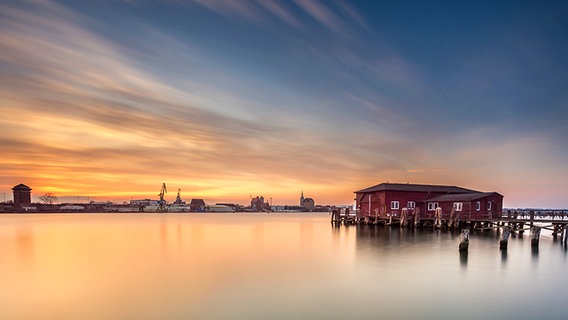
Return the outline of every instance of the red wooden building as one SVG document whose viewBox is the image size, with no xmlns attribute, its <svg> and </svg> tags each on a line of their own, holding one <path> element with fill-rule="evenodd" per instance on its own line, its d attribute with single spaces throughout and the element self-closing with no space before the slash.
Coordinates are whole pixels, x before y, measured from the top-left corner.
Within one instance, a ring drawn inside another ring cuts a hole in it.
<svg viewBox="0 0 568 320">
<path fill-rule="evenodd" d="M 500 217 L 502 213 L 503 196 L 496 192 L 476 192 L 478 193 L 455 194 L 442 195 L 426 200 L 426 208 L 441 208 L 443 217 L 451 214 L 453 209 L 454 214 L 458 215 L 462 219 L 489 219 Z"/>
<path fill-rule="evenodd" d="M 448 215 L 452 212 L 465 219 L 484 219 L 488 217 L 495 217 L 501 214 L 503 200 L 503 196 L 496 192 L 483 192 L 454 186 L 386 183 L 382 183 L 355 192 L 356 199 L 357 218 L 373 220 L 389 218 L 390 216 L 399 217 L 404 209 L 411 215 L 417 215 L 421 218 L 433 218 L 437 208 L 441 208 L 443 216 Z"/>
</svg>

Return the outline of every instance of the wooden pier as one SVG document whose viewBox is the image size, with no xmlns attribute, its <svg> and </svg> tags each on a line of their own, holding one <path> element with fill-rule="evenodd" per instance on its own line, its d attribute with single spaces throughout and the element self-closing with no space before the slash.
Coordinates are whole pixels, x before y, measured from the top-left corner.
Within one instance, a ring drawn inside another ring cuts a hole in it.
<svg viewBox="0 0 568 320">
<path fill-rule="evenodd" d="M 468 228 L 471 230 L 479 230 L 499 228 L 505 226 L 509 226 L 513 232 L 528 230 L 536 223 L 543 224 L 541 228 L 552 231 L 554 235 L 562 234 L 568 222 L 568 211 L 507 211 L 502 214 L 495 214 L 494 216 L 480 217 L 470 217 L 463 215 L 455 214 L 451 212 L 447 214 L 443 214 L 439 211 L 429 215 L 423 215 L 411 213 L 403 210 L 401 214 L 395 215 L 381 215 L 383 216 L 361 215 L 348 209 L 336 209 L 331 212 L 331 222 L 335 224 L 343 224 L 347 225 L 356 224 L 395 226 L 414 228 L 460 229 Z"/>
<path fill-rule="evenodd" d="M 337 209 L 332 210 L 331 215 L 331 223 L 335 225 L 342 225 L 340 224 L 349 225 L 353 225 L 358 223 L 357 216 L 355 212 L 352 212 L 347 208 L 341 210 Z"/>
<path fill-rule="evenodd" d="M 559 235 L 564 245 L 568 239 L 568 211 L 554 210 L 545 211 L 527 210 L 510 210 L 490 216 L 473 218 L 451 212 L 445 215 L 440 211 L 436 210 L 434 214 L 426 216 L 403 210 L 399 215 L 391 215 L 377 216 L 363 215 L 348 209 L 336 209 L 331 212 L 331 223 L 336 226 L 345 225 L 378 225 L 390 227 L 411 228 L 429 228 L 458 231 L 468 230 L 467 234 L 462 233 L 460 244 L 460 250 L 467 250 L 467 243 L 469 239 L 469 232 L 474 230 L 485 231 L 496 229 L 500 229 L 501 235 L 499 247 L 506 250 L 509 236 L 523 233 L 530 230 L 532 247 L 538 247 L 541 229 L 552 231 L 552 236 L 556 239 Z"/>
</svg>

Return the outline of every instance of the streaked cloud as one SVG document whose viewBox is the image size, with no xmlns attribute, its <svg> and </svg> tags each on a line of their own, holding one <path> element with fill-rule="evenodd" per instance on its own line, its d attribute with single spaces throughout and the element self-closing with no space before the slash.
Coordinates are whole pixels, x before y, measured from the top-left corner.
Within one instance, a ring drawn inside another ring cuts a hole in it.
<svg viewBox="0 0 568 320">
<path fill-rule="evenodd" d="M 272 14 L 291 26 L 297 29 L 302 30 L 303 26 L 299 19 L 295 17 L 293 13 L 283 4 L 277 1 L 267 1 L 257 0 L 256 3 Z"/>
<path fill-rule="evenodd" d="M 235 1 L 213 0 L 210 1 L 206 0 L 191 0 L 194 2 L 214 12 L 230 17 L 234 15 L 237 16 L 242 17 L 251 21 L 259 21 L 261 18 L 261 13 L 252 1 Z"/>
<path fill-rule="evenodd" d="M 325 26 L 334 31 L 338 33 L 342 33 L 344 31 L 345 27 L 337 15 L 327 7 L 323 5 L 316 1 L 298 0 L 294 1 L 307 13 L 320 23 Z"/>
</svg>

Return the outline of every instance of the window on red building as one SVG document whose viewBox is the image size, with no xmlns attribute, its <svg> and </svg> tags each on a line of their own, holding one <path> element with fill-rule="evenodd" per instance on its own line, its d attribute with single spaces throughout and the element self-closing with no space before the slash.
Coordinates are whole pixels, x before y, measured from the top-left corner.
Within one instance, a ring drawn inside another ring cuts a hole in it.
<svg viewBox="0 0 568 320">
<path fill-rule="evenodd" d="M 463 203 L 459 202 L 457 202 L 453 204 L 454 210 L 457 211 L 462 211 L 463 207 Z"/>
<path fill-rule="evenodd" d="M 399 209 L 399 201 L 391 201 L 391 209 Z"/>
<path fill-rule="evenodd" d="M 438 206 L 438 203 L 436 202 L 431 202 L 429 203 L 428 204 L 428 211 L 435 211 Z"/>
</svg>

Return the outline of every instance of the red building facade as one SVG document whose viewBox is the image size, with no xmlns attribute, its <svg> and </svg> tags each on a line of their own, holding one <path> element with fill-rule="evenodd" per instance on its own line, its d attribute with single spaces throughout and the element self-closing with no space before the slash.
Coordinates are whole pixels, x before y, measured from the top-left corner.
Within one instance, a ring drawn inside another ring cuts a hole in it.
<svg viewBox="0 0 568 320">
<path fill-rule="evenodd" d="M 495 192 L 487 193 L 469 189 L 453 186 L 411 184 L 383 183 L 364 189 L 355 192 L 356 198 L 357 217 L 374 219 L 400 216 L 403 210 L 407 210 L 411 214 L 416 214 L 423 218 L 429 218 L 434 217 L 437 207 L 441 208 L 444 215 L 452 213 L 452 209 L 465 217 L 478 218 L 501 214 L 503 200 L 503 196 Z"/>
<path fill-rule="evenodd" d="M 456 194 L 439 196 L 426 200 L 426 207 L 432 208 L 433 207 L 441 208 L 443 217 L 445 217 L 453 213 L 463 219 L 489 219 L 499 217 L 502 213 L 503 196 L 496 192 L 486 192 L 484 193 Z"/>
</svg>

